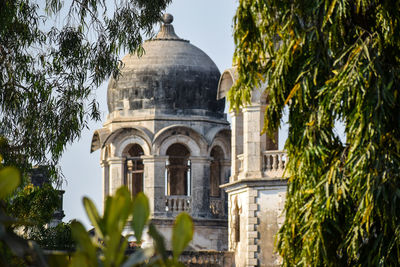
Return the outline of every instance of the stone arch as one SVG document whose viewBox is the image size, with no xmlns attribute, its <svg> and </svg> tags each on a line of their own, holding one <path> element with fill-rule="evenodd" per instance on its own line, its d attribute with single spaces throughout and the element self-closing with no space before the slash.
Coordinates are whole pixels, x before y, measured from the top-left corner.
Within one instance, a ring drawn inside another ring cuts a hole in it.
<svg viewBox="0 0 400 267">
<path fill-rule="evenodd" d="M 230 154 L 229 145 L 221 138 L 215 138 L 213 142 L 211 146 L 210 145 L 209 154 L 210 154 L 213 148 L 218 147 L 220 147 L 222 149 L 225 161 L 230 159 Z"/>
<path fill-rule="evenodd" d="M 223 151 L 224 155 L 224 159 L 228 160 L 231 158 L 230 143 L 231 131 L 228 129 L 224 128 L 214 133 L 211 144 L 209 147 L 208 154 L 210 154 L 214 146 L 220 146 Z"/>
<path fill-rule="evenodd" d="M 91 145 L 91 149 L 90 151 L 91 153 L 97 150 L 101 147 L 100 138 L 98 131 L 95 131 L 92 138 Z"/>
<path fill-rule="evenodd" d="M 147 129 L 143 127 L 137 126 L 133 127 L 123 127 L 113 131 L 113 132 L 106 137 L 103 143 L 103 147 L 106 145 L 111 144 L 111 143 L 115 145 L 123 139 L 124 139 L 129 136 L 137 136 L 143 139 L 147 144 L 150 148 L 151 141 L 153 136 L 151 132 Z"/>
<path fill-rule="evenodd" d="M 158 149 L 159 155 L 167 155 L 167 151 L 170 146 L 174 144 L 181 144 L 185 146 L 189 151 L 191 156 L 201 156 L 201 150 L 198 144 L 191 138 L 187 136 L 183 135 L 176 135 L 166 138 L 162 143 Z"/>
<path fill-rule="evenodd" d="M 101 151 L 101 160 L 108 160 L 106 159 L 110 158 L 111 154 L 111 149 L 109 145 L 105 146 L 104 147 Z"/>
<path fill-rule="evenodd" d="M 144 186 L 144 167 L 143 158 L 141 157 L 144 153 L 142 146 L 136 143 L 128 144 L 123 150 L 121 154 L 125 159 L 124 168 L 125 174 L 124 181 L 133 196 L 136 196 L 139 192 L 143 192 Z"/>
<path fill-rule="evenodd" d="M 230 131 L 229 127 L 225 126 L 216 126 L 218 127 L 214 127 L 207 131 L 206 135 L 205 133 L 205 138 L 210 145 L 211 145 L 216 136 L 221 132 L 227 131 L 229 135 L 229 139 L 230 137 Z"/>
<path fill-rule="evenodd" d="M 143 150 L 144 151 L 144 155 L 151 155 L 151 148 L 147 141 L 142 137 L 140 136 L 134 135 L 136 136 L 128 136 L 119 140 L 118 141 L 115 145 L 116 146 L 115 155 L 117 157 L 122 157 L 124 151 L 128 146 L 136 144 L 140 146 Z"/>
<path fill-rule="evenodd" d="M 107 139 L 110 134 L 110 131 L 107 129 L 99 129 L 94 132 L 92 137 L 91 144 L 90 153 L 92 153 L 97 150 L 103 147 L 104 145 L 105 140 Z"/>
<path fill-rule="evenodd" d="M 237 77 L 237 73 L 236 68 L 229 68 L 223 72 L 219 80 L 218 85 L 217 95 L 217 99 L 221 99 L 225 97 L 226 97 L 227 93 L 236 81 Z"/>
<path fill-rule="evenodd" d="M 142 127 L 124 127 L 116 130 L 107 136 L 103 143 L 103 147 L 110 145 L 112 146 L 111 152 L 112 156 L 117 157 L 121 157 L 124 147 L 130 144 L 136 143 L 140 145 L 144 151 L 145 155 L 151 155 L 151 133 L 146 129 Z"/>
<path fill-rule="evenodd" d="M 138 157 L 144 155 L 144 152 L 142 146 L 136 142 L 135 143 L 129 144 L 123 149 L 121 154 L 122 156 L 131 157 Z"/>
<path fill-rule="evenodd" d="M 204 155 L 207 151 L 207 142 L 205 138 L 199 133 L 195 130 L 191 128 L 184 125 L 172 125 L 162 129 L 154 136 L 153 147 L 154 152 L 160 155 L 166 155 L 166 151 L 171 144 L 176 143 L 180 143 L 186 145 L 190 152 L 191 156 L 197 156 Z"/>
<path fill-rule="evenodd" d="M 211 149 L 210 156 L 211 160 L 210 167 L 210 197 L 221 197 L 221 189 L 218 187 L 224 182 L 223 179 L 223 162 L 225 158 L 224 152 L 220 145 L 216 145 Z"/>
</svg>

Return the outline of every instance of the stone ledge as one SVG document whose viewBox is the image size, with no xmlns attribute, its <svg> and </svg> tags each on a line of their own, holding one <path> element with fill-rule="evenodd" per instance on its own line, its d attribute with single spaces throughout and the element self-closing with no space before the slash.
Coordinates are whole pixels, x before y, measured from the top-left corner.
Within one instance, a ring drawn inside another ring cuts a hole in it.
<svg viewBox="0 0 400 267">
<path fill-rule="evenodd" d="M 168 114 L 164 115 L 163 113 L 159 114 L 153 114 L 149 113 L 136 114 L 136 116 L 129 114 L 129 116 L 119 115 L 113 115 L 113 117 L 108 117 L 106 122 L 105 122 L 103 127 L 107 127 L 108 125 L 113 124 L 132 122 L 155 121 L 176 121 L 183 122 L 181 121 L 198 122 L 203 122 L 223 124 L 223 125 L 230 126 L 230 123 L 224 118 L 218 118 L 212 117 L 205 115 L 191 115 L 187 116 L 183 115 Z"/>
<path fill-rule="evenodd" d="M 242 179 L 240 180 L 224 184 L 219 187 L 222 188 L 228 193 L 237 190 L 245 188 L 254 187 L 275 187 L 286 186 L 287 184 L 287 179 L 257 179 Z"/>
</svg>

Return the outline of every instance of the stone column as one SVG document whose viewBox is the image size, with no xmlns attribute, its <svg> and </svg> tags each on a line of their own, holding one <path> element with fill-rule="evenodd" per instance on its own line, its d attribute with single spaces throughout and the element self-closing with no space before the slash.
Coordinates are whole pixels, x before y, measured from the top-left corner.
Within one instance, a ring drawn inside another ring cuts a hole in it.
<svg viewBox="0 0 400 267">
<path fill-rule="evenodd" d="M 126 172 L 126 184 L 131 194 L 132 196 L 133 194 L 133 179 L 132 177 L 133 165 L 131 160 L 128 160 L 126 165 L 127 169 Z"/>
<path fill-rule="evenodd" d="M 153 155 L 151 156 L 142 156 L 144 167 L 144 192 L 149 199 L 150 203 L 150 217 L 153 218 L 159 216 L 165 215 L 165 171 L 166 161 L 168 158 L 168 156 L 161 156 Z"/>
<path fill-rule="evenodd" d="M 222 177 L 221 185 L 229 182 L 229 177 L 232 176 L 231 173 L 231 160 L 221 160 L 221 173 Z"/>
<path fill-rule="evenodd" d="M 262 149 L 264 141 L 262 141 L 261 131 L 262 131 L 265 106 L 257 104 L 253 104 L 252 106 L 245 107 L 243 110 L 243 130 L 243 151 L 244 155 L 243 166 L 244 178 L 262 178 Z"/>
<path fill-rule="evenodd" d="M 232 121 L 231 125 L 233 130 L 232 133 L 231 142 L 232 140 L 231 147 L 231 182 L 236 181 L 238 178 L 240 163 L 237 157 L 239 155 L 243 153 L 243 113 L 240 111 L 236 112 L 235 110 L 235 112 L 231 112 L 230 114 Z"/>
<path fill-rule="evenodd" d="M 209 202 L 209 196 L 210 184 L 209 180 L 210 174 L 210 168 L 211 158 L 207 157 L 190 157 L 191 163 L 191 186 L 192 206 L 192 210 L 191 215 L 194 217 L 199 217 L 203 218 L 208 216 L 210 203 Z"/>
<path fill-rule="evenodd" d="M 103 184 L 103 208 L 105 205 L 105 201 L 107 197 L 110 193 L 110 180 L 109 173 L 110 173 L 109 169 L 109 164 L 107 160 L 102 160 L 100 164 L 102 169 L 103 177 L 102 176 Z"/>
<path fill-rule="evenodd" d="M 124 165 L 125 159 L 123 158 L 117 158 L 113 157 L 115 158 L 110 158 L 108 159 L 109 165 L 109 194 L 114 194 L 118 188 L 124 185 Z"/>
<path fill-rule="evenodd" d="M 221 163 L 222 173 L 222 177 L 223 181 L 221 181 L 221 185 L 229 182 L 229 178 L 231 170 L 231 161 L 227 160 L 223 160 Z M 228 212 L 228 201 L 227 192 L 226 194 L 225 190 L 221 189 L 221 193 L 222 205 L 223 209 L 222 213 L 224 217 L 227 216 Z"/>
</svg>

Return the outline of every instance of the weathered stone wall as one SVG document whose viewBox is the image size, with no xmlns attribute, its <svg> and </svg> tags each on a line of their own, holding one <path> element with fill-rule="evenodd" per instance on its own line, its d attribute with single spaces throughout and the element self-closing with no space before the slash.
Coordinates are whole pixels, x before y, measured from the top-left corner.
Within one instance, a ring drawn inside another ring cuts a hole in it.
<svg viewBox="0 0 400 267">
<path fill-rule="evenodd" d="M 258 206 L 256 213 L 257 223 L 255 227 L 259 237 L 254 244 L 257 245 L 256 259 L 258 259 L 258 266 L 279 266 L 281 262 L 279 257 L 275 251 L 274 244 L 276 237 L 276 235 L 284 220 L 284 216 L 283 212 L 285 199 L 286 190 L 285 186 L 274 188 L 266 188 L 264 187 L 255 189 L 258 193 L 255 200 Z"/>
<path fill-rule="evenodd" d="M 190 243 L 187 249 L 189 251 L 211 251 L 209 250 L 218 251 L 228 251 L 228 237 L 227 220 L 198 220 L 194 219 L 194 234 L 193 239 Z M 167 249 L 171 249 L 170 245 L 171 243 L 172 230 L 173 220 L 169 219 L 154 219 L 153 222 L 156 226 L 158 231 L 164 236 L 166 241 Z"/>
<path fill-rule="evenodd" d="M 248 189 L 243 189 L 229 194 L 229 201 L 228 205 L 229 213 L 229 251 L 234 251 L 235 258 L 235 262 L 236 266 L 246 266 L 249 252 L 248 249 L 248 243 L 247 239 L 249 231 L 248 230 L 248 218 L 249 216 L 247 207 L 249 206 L 248 200 Z M 238 213 L 239 217 L 239 226 L 235 220 L 234 216 L 237 216 Z M 235 236 L 239 233 L 239 237 Z M 239 229 L 235 228 L 239 227 Z"/>
<path fill-rule="evenodd" d="M 228 186 L 229 202 L 229 250 L 234 252 L 236 266 L 279 266 L 280 260 L 274 250 L 274 246 L 275 236 L 283 222 L 284 218 L 283 210 L 284 206 L 286 189 L 286 182 L 283 180 L 246 180 L 233 183 Z M 235 217 L 238 212 L 239 216 L 239 223 Z M 239 229 L 239 239 L 237 236 L 237 226 Z"/>
</svg>

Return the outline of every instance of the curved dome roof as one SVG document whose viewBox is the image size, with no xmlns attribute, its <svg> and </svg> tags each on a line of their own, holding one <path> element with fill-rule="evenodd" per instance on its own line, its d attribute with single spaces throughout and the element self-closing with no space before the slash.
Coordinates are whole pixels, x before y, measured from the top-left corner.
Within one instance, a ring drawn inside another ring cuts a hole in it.
<svg viewBox="0 0 400 267">
<path fill-rule="evenodd" d="M 150 109 L 162 110 L 163 113 L 172 114 L 187 114 L 223 117 L 224 100 L 216 100 L 217 89 L 220 73 L 217 67 L 207 54 L 195 46 L 177 36 L 171 24 L 173 19 L 171 15 L 165 13 L 160 31 L 154 40 L 146 41 L 143 45 L 146 54 L 139 58 L 135 55 L 126 55 L 122 60 L 124 66 L 118 79 L 111 79 L 108 88 L 108 107 L 110 113 L 116 110 L 127 109 L 131 110 Z"/>
</svg>

